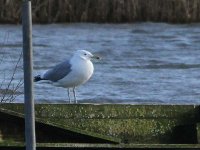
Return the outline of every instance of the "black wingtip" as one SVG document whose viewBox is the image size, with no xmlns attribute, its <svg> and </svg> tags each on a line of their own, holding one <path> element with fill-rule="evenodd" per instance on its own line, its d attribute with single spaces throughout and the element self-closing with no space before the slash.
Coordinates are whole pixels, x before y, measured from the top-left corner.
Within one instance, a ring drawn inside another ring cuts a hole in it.
<svg viewBox="0 0 200 150">
<path fill-rule="evenodd" d="M 34 77 L 34 82 L 36 82 L 42 80 L 41 76 L 39 75 L 38 75 Z"/>
</svg>

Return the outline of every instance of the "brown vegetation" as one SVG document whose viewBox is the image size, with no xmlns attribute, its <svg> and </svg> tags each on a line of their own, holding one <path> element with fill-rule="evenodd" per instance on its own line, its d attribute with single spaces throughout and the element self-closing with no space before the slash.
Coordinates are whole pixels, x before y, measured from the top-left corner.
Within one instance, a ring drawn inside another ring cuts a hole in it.
<svg viewBox="0 0 200 150">
<path fill-rule="evenodd" d="M 186 23 L 193 22 L 200 22 L 200 0 L 32 0 L 32 8 L 33 22 L 38 23 L 44 23 L 67 22 L 115 22 L 113 23 L 126 22 L 150 21 L 157 22 Z M 0 23 L 20 23 L 21 13 L 21 1 L 17 0 L 0 0 Z"/>
</svg>

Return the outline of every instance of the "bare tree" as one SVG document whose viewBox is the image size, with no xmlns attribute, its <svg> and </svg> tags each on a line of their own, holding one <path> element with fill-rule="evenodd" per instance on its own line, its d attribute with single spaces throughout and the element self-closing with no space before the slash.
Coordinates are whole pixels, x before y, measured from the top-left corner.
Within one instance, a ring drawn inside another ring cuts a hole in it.
<svg viewBox="0 0 200 150">
<path fill-rule="evenodd" d="M 20 68 L 20 61 L 22 57 L 22 52 L 21 52 L 18 59 L 13 66 L 12 72 L 9 77 L 9 80 L 6 80 L 6 76 L 4 72 L 0 72 L 2 74 L 4 74 L 2 78 L 1 80 L 0 78 L 0 102 L 13 102 L 19 94 L 21 94 L 22 93 L 18 91 L 19 89 L 23 84 L 23 80 L 21 79 L 15 83 L 14 83 L 16 72 L 17 74 L 17 69 Z M 0 45 L 1 46 L 0 49 L 2 55 L 0 57 L 0 67 L 1 67 L 5 60 L 5 50 L 3 48 L 8 39 L 9 35 L 9 33 L 7 33 L 5 37 L 2 45 Z"/>
</svg>

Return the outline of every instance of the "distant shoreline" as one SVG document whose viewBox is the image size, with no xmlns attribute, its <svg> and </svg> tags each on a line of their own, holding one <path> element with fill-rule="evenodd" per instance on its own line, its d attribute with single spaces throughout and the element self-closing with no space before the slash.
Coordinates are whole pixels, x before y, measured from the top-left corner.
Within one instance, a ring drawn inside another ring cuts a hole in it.
<svg viewBox="0 0 200 150">
<path fill-rule="evenodd" d="M 123 23 L 144 22 L 148 21 L 153 22 L 179 23 L 191 23 L 200 22 L 200 0 L 32 0 L 32 13 L 33 23 L 42 23 L 40 24 L 57 23 L 86 22 L 95 23 Z M 15 24 L 21 23 L 21 1 L 15 1 L 0 1 L 0 24 L 10 23 Z"/>
</svg>

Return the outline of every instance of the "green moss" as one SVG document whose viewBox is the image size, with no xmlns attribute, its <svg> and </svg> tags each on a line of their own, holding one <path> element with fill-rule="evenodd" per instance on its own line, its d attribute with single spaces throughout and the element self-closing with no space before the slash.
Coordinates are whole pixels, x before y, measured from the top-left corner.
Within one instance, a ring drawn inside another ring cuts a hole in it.
<svg viewBox="0 0 200 150">
<path fill-rule="evenodd" d="M 44 123 L 53 125 L 54 124 L 63 128 L 67 127 L 71 129 L 80 129 L 80 131 L 92 132 L 108 136 L 119 138 L 125 143 L 169 143 L 170 139 L 170 134 L 172 133 L 175 126 L 188 124 L 195 123 L 198 115 L 198 111 L 197 106 L 188 106 L 174 105 L 176 106 L 168 105 L 117 105 L 113 104 L 103 105 L 81 104 L 37 104 L 35 107 L 36 112 L 35 113 L 37 118 Z M 23 113 L 24 111 L 23 104 L 1 104 L 0 108 L 4 108 L 11 110 L 15 112 Z"/>
<path fill-rule="evenodd" d="M 62 117 L 69 118 L 100 118 L 104 119 L 109 118 L 150 118 L 157 118 L 155 117 L 164 118 L 177 118 L 181 116 L 185 113 L 187 113 L 190 118 L 195 117 L 195 111 L 194 111 L 196 106 L 192 106 L 170 105 L 117 105 L 113 104 L 103 105 L 81 104 L 37 104 L 35 108 L 36 110 L 36 116 L 41 117 Z M 19 112 L 23 113 L 24 111 L 23 104 L 2 104 L 1 103 L 0 108 L 5 108 Z"/>
</svg>

